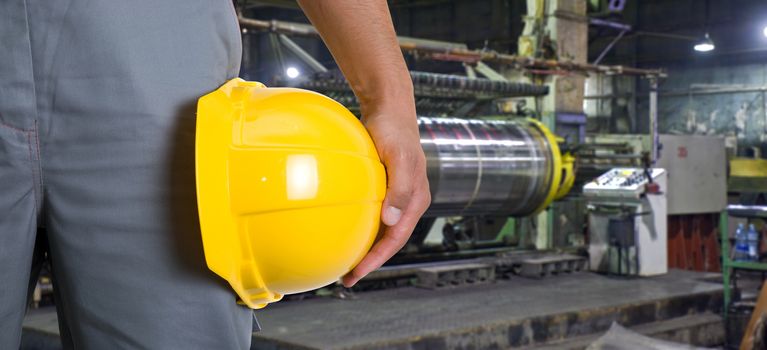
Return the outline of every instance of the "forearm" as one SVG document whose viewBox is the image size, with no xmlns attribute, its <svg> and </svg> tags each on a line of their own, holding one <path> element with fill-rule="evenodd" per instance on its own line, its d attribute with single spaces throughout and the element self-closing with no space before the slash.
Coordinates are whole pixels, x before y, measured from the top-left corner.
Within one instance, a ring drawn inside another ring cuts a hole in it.
<svg viewBox="0 0 767 350">
<path fill-rule="evenodd" d="M 398 45 L 386 1 L 374 0 L 357 1 L 335 0 L 322 1 L 314 0 L 298 0 L 299 4 L 319 32 L 361 103 L 363 117 L 375 116 L 383 111 L 372 110 L 386 108 L 390 104 L 397 104 L 401 110 L 405 101 L 413 101 L 413 89 L 407 68 Z M 390 117 L 414 118 L 414 112 Z"/>
<path fill-rule="evenodd" d="M 342 279 L 345 286 L 350 287 L 363 277 L 380 266 L 404 246 L 418 221 L 430 203 L 429 187 L 426 175 L 426 161 L 420 142 L 416 117 L 412 83 L 398 44 L 386 3 L 382 0 L 299 0 L 299 4 L 320 33 L 360 101 L 363 121 L 374 143 L 387 173 L 387 194 L 382 204 L 381 221 L 386 227 L 378 240 L 359 264 Z"/>
</svg>

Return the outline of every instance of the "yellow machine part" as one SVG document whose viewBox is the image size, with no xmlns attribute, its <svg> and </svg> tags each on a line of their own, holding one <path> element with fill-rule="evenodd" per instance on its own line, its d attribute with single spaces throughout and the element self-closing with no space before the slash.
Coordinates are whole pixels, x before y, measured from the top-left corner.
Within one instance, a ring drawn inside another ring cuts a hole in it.
<svg viewBox="0 0 767 350">
<path fill-rule="evenodd" d="M 543 123 L 535 119 L 528 118 L 529 122 L 542 132 L 547 141 L 551 151 L 553 167 L 551 187 L 546 198 L 536 211 L 535 213 L 539 213 L 549 206 L 552 202 L 565 196 L 571 189 L 574 183 L 575 178 L 574 167 L 575 157 L 568 153 L 562 154 L 559 147 L 559 143 L 563 140 L 554 134 Z"/>
<path fill-rule="evenodd" d="M 747 178 L 751 177 L 756 178 L 760 178 L 767 177 L 767 159 L 751 158 L 735 158 L 730 160 L 730 176 Z"/>
<path fill-rule="evenodd" d="M 559 186 L 556 194 L 554 200 L 558 200 L 562 198 L 567 195 L 572 188 L 574 184 L 575 180 L 575 171 L 574 166 L 576 158 L 570 153 L 568 152 L 562 155 L 562 171 L 563 173 L 562 180 Z"/>
<path fill-rule="evenodd" d="M 243 303 L 256 310 L 281 299 L 283 295 L 311 290 L 331 283 L 352 269 L 370 249 L 378 230 L 381 206 L 386 190 L 386 175 L 370 136 L 355 116 L 340 104 L 325 96 L 305 90 L 289 88 L 267 88 L 262 84 L 235 78 L 198 101 L 196 145 L 196 168 L 198 205 L 205 257 L 209 268 L 228 281 Z"/>
</svg>

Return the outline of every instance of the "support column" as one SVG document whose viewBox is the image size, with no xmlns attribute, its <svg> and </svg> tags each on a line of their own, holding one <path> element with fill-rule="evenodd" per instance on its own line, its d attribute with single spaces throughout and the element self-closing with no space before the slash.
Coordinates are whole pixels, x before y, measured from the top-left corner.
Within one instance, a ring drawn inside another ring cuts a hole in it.
<svg viewBox="0 0 767 350">
<path fill-rule="evenodd" d="M 528 13 L 525 30 L 519 42 L 519 54 L 541 58 L 548 58 L 542 55 L 550 55 L 552 49 L 556 59 L 560 61 L 569 61 L 586 64 L 588 56 L 588 32 L 587 5 L 585 1 L 560 0 L 528 0 Z M 582 73 L 561 71 L 550 71 L 551 75 L 544 76 L 544 82 L 550 87 L 548 95 L 536 101 L 536 110 L 540 111 L 541 121 L 556 133 L 556 116 L 561 113 L 583 114 L 584 93 L 586 76 Z M 537 249 L 552 248 L 554 234 L 558 233 L 554 225 L 554 211 L 550 209 L 543 212 L 536 219 L 538 230 L 535 242 Z"/>
</svg>

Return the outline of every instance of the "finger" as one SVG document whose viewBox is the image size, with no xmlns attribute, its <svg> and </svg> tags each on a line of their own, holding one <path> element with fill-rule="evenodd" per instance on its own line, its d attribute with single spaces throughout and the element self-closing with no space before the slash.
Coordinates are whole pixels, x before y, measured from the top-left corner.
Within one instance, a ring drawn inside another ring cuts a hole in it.
<svg viewBox="0 0 767 350">
<path fill-rule="evenodd" d="M 375 243 L 373 247 L 358 265 L 353 270 L 343 277 L 342 282 L 346 287 L 350 287 L 357 283 L 360 279 L 381 266 L 402 248 L 409 238 L 416 224 L 428 205 L 429 201 L 429 194 L 428 190 L 419 190 L 414 195 L 412 199 L 398 224 L 391 226 L 385 228 L 384 233 L 380 240 Z"/>
<path fill-rule="evenodd" d="M 388 226 L 395 226 L 401 219 L 403 214 L 412 198 L 414 186 L 414 180 L 416 173 L 421 167 L 422 162 L 419 162 L 418 155 L 403 154 L 396 157 L 395 160 L 387 164 L 387 192 L 382 206 L 381 219 L 384 224 Z"/>
</svg>

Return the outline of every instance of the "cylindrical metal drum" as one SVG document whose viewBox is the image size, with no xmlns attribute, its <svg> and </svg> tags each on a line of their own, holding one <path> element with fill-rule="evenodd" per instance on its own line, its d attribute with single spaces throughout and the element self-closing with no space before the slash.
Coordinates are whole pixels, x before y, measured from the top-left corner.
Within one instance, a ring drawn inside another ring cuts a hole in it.
<svg viewBox="0 0 767 350">
<path fill-rule="evenodd" d="M 428 166 L 428 175 L 433 203 L 426 213 L 425 217 L 486 214 L 520 216 L 529 215 L 548 205 L 557 189 L 560 180 L 559 149 L 550 132 L 540 123 L 526 119 L 503 121 L 419 117 L 421 143 L 426 155 Z"/>
</svg>

